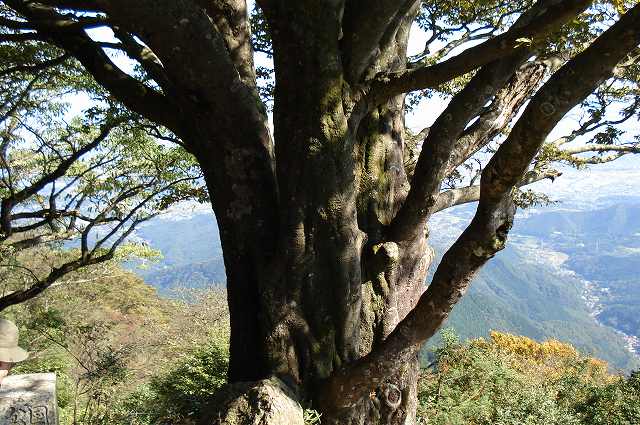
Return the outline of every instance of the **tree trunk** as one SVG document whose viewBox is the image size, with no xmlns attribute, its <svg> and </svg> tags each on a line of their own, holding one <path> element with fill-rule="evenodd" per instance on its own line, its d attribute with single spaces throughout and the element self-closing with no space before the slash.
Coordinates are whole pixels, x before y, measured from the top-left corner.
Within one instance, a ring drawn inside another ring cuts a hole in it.
<svg viewBox="0 0 640 425">
<path fill-rule="evenodd" d="M 433 258 L 432 250 L 428 247 L 426 228 L 412 240 L 402 243 L 382 242 L 384 229 L 407 194 L 407 181 L 403 160 L 404 145 L 403 98 L 399 97 L 364 117 L 354 137 L 347 128 L 343 133 L 332 128 L 331 135 L 340 134 L 340 141 L 332 140 L 320 131 L 321 124 L 299 125 L 294 119 L 300 109 L 300 98 L 283 117 L 294 128 L 285 139 L 324 137 L 329 149 L 344 143 L 354 155 L 314 156 L 314 152 L 295 153 L 305 157 L 300 169 L 277 171 L 292 176 L 284 180 L 291 184 L 279 188 L 280 202 L 289 204 L 279 222 L 278 234 L 288 233 L 283 245 L 276 248 L 270 266 L 261 265 L 256 247 L 269 251 L 269 241 L 258 242 L 245 228 L 246 222 L 229 220 L 222 209 L 215 211 L 222 230 L 221 235 L 225 256 L 232 321 L 232 335 L 230 380 L 234 382 L 255 380 L 275 375 L 291 386 L 301 403 L 323 412 L 323 424 L 414 424 L 417 403 L 418 347 L 414 347 L 415 359 L 381 385 L 372 387 L 369 397 L 348 409 L 338 409 L 327 396 L 319 397 L 323 382 L 342 366 L 369 353 L 373 347 L 382 342 L 415 305 L 423 292 L 427 270 Z M 322 113 L 318 121 L 326 120 L 333 113 Z M 330 187 L 342 188 L 341 193 L 329 192 Z M 331 163 L 340 158 L 348 158 L 346 163 Z M 310 166 L 315 160 L 323 163 Z M 212 190 L 214 200 L 219 195 Z"/>
<path fill-rule="evenodd" d="M 273 242 L 277 236 L 277 212 L 276 185 L 273 173 L 273 154 L 270 149 L 271 141 L 264 122 L 267 117 L 256 115 L 253 121 L 247 119 L 243 128 L 221 127 L 220 122 L 212 126 L 203 118 L 192 127 L 192 132 L 183 137 L 187 140 L 196 140 L 194 153 L 202 167 L 219 228 L 227 279 L 227 290 L 231 329 L 229 378 L 231 382 L 257 381 L 272 375 L 268 360 L 269 356 L 264 325 L 269 318 L 267 311 L 271 301 L 263 296 L 265 276 L 271 275 L 270 266 L 275 256 L 275 247 Z M 223 149 L 224 153 L 220 159 L 218 149 Z"/>
<path fill-rule="evenodd" d="M 520 16 L 511 29 L 436 64 L 406 70 L 408 34 L 421 2 L 416 0 L 336 0 L 314 1 L 257 0 L 269 23 L 276 77 L 274 108 L 274 145 L 258 90 L 245 0 L 205 1 L 110 0 L 96 1 L 51 0 L 47 1 L 2 0 L 27 20 L 39 36 L 73 55 L 104 88 L 129 109 L 174 132 L 201 164 L 220 231 L 226 269 L 231 318 L 230 383 L 253 382 L 274 378 L 288 387 L 285 395 L 322 412 L 324 425 L 414 424 L 417 401 L 418 353 L 421 345 L 437 331 L 480 267 L 504 246 L 516 210 L 510 193 L 520 183 L 548 133 L 570 109 L 585 98 L 639 42 L 640 5 L 630 10 L 616 25 L 554 75 L 537 93 L 484 169 L 480 187 L 470 187 L 471 194 L 450 194 L 444 205 L 479 196 L 478 213 L 443 258 L 426 293 L 424 282 L 433 254 L 428 245 L 426 221 L 440 206 L 440 185 L 448 173 L 507 126 L 528 95 L 545 78 L 545 69 L 531 64 L 523 79 L 507 83 L 543 39 L 590 5 L 590 0 L 541 0 Z M 472 78 L 455 96 L 429 132 L 416 165 L 404 166 L 407 155 L 403 93 L 434 87 L 476 70 Z M 99 12 L 101 23 L 127 35 L 122 45 L 156 83 L 147 85 L 117 68 L 98 42 L 87 35 L 80 16 L 62 14 L 67 10 Z"/>
<path fill-rule="evenodd" d="M 307 3 L 298 10 L 294 6 L 278 11 L 280 21 L 287 22 L 285 14 L 315 27 L 284 26 L 273 31 L 277 85 L 274 120 L 276 142 L 276 166 L 279 218 L 271 220 L 273 239 L 257 242 L 244 227 L 244 222 L 229 220 L 224 209 L 229 202 L 213 203 L 220 226 L 227 273 L 232 324 L 231 381 L 249 381 L 274 375 L 293 388 L 302 403 L 321 411 L 325 424 L 413 424 L 417 403 L 418 347 L 414 347 L 416 359 L 380 385 L 372 387 L 369 397 L 348 409 L 337 408 L 326 394 L 320 397 L 323 382 L 341 367 L 369 353 L 373 347 L 382 342 L 415 305 L 423 291 L 426 273 L 432 259 L 432 252 L 427 245 L 426 229 L 402 244 L 384 243 L 384 229 L 393 217 L 407 194 L 408 180 L 404 165 L 405 137 L 403 96 L 396 97 L 365 115 L 354 109 L 357 92 L 345 79 L 336 32 L 340 31 L 340 17 L 328 13 L 320 4 L 315 11 Z M 388 40 L 387 49 L 380 53 L 376 66 L 403 70 L 411 15 Z M 248 240 L 276 253 L 260 266 L 256 251 Z M 213 199 L 219 198 L 220 183 L 210 185 Z M 306 14 L 314 15 L 315 19 L 299 19 Z"/>
</svg>

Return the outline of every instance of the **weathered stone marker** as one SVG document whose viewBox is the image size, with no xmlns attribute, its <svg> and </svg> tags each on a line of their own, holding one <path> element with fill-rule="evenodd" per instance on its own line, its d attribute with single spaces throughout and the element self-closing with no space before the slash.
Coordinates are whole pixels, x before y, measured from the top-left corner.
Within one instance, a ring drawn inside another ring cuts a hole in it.
<svg viewBox="0 0 640 425">
<path fill-rule="evenodd" d="M 56 374 L 31 374 L 10 376 L 4 379 L 0 387 L 0 424 L 5 425 L 58 425 L 57 403 L 56 396 Z"/>
</svg>

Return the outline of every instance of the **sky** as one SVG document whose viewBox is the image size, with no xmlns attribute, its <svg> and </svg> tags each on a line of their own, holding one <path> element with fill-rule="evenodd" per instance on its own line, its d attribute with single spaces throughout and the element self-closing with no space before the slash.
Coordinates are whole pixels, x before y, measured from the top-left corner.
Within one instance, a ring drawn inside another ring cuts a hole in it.
<svg viewBox="0 0 640 425">
<path fill-rule="evenodd" d="M 564 173 L 562 177 L 552 182 L 548 180 L 534 184 L 529 188 L 549 195 L 553 201 L 562 201 L 558 206 L 566 205 L 572 208 L 589 209 L 608 197 L 617 196 L 640 197 L 640 155 L 628 155 L 612 162 L 591 167 L 577 171 L 569 167 L 557 167 Z M 441 99 L 434 99 L 420 104 L 415 110 L 407 115 L 406 119 L 407 127 L 416 132 L 432 125 L 442 111 L 446 108 L 447 102 Z M 548 137 L 548 140 L 554 140 L 568 134 L 577 127 L 577 121 L 580 111 L 576 109 L 568 114 L 558 125 Z M 408 51 L 409 55 L 419 54 L 423 49 L 427 34 L 415 25 L 413 26 Z M 630 138 L 640 133 L 640 123 L 636 120 L 631 120 L 620 128 L 629 132 L 626 136 Z M 585 143 L 583 139 L 576 143 Z"/>
<path fill-rule="evenodd" d="M 546 181 L 535 184 L 531 187 L 536 190 L 550 195 L 552 199 L 564 199 L 576 205 L 583 199 L 588 199 L 587 203 L 608 193 L 625 193 L 631 196 L 640 196 L 640 155 L 629 155 L 611 163 L 591 167 L 584 170 L 576 171 L 566 167 L 559 167 L 564 176 L 554 182 Z M 433 124 L 442 111 L 446 108 L 447 100 L 436 97 L 423 102 L 405 117 L 408 128 L 416 132 Z M 549 136 L 549 141 L 568 133 L 576 127 L 579 110 L 574 110 L 565 117 Z M 414 24 L 409 44 L 409 55 L 419 54 L 423 49 L 427 34 Z M 79 114 L 90 105 L 90 100 L 83 96 L 76 96 L 70 100 L 72 105 L 69 114 Z M 112 52 L 112 58 L 116 64 L 124 70 L 130 72 L 132 68 L 132 62 L 122 54 L 116 54 Z M 94 29 L 89 32 L 93 38 L 105 41 L 114 41 L 112 31 L 105 29 Z M 640 124 L 637 120 L 626 124 L 625 130 L 629 131 L 627 138 L 639 133 Z M 264 62 L 265 58 L 257 58 L 257 62 Z M 250 8 L 254 1 L 250 0 L 249 4 Z M 259 65 L 269 65 L 267 62 Z M 455 51 L 451 54 L 459 53 Z"/>
</svg>

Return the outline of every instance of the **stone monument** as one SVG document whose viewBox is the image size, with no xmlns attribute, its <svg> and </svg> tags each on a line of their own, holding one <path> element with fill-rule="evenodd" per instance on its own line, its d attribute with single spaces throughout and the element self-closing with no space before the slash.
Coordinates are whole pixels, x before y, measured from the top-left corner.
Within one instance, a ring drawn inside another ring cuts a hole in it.
<svg viewBox="0 0 640 425">
<path fill-rule="evenodd" d="M 0 424 L 5 425 L 58 425 L 58 421 L 56 393 L 56 375 L 49 373 L 21 375 L 8 376 L 4 379 L 0 387 Z"/>
</svg>

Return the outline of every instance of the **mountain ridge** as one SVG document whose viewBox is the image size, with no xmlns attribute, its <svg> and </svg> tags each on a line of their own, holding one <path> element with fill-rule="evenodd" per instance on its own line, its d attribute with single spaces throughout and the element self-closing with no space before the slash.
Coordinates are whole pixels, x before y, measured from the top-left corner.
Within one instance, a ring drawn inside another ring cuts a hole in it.
<svg viewBox="0 0 640 425">
<path fill-rule="evenodd" d="M 569 342 L 584 352 L 609 361 L 614 367 L 627 371 L 640 367 L 639 359 L 626 349 L 628 341 L 619 331 L 623 329 L 617 321 L 626 320 L 629 309 L 615 303 L 616 299 L 604 299 L 599 291 L 604 287 L 602 281 L 593 282 L 589 276 L 583 276 L 589 263 L 588 250 L 593 248 L 587 234 L 609 234 L 607 249 L 612 252 L 618 238 L 633 229 L 634 217 L 640 217 L 640 204 L 614 204 L 592 211 L 570 212 L 556 208 L 526 212 L 517 218 L 508 246 L 483 268 L 468 293 L 454 310 L 447 326 L 453 327 L 464 338 L 486 336 L 491 329 L 524 335 L 536 339 L 554 338 Z M 224 281 L 224 265 L 217 227 L 212 213 L 199 213 L 150 223 L 138 232 L 138 236 L 163 251 L 164 257 L 160 263 L 136 272 L 167 297 L 175 286 L 199 287 Z M 474 212 L 472 205 L 436 215 L 431 225 L 432 241 L 437 252 L 442 254 L 462 230 Z M 624 238 L 625 256 L 615 256 L 625 277 L 636 261 L 634 246 Z M 590 296 L 608 304 L 596 313 L 589 301 Z M 581 248 L 576 238 L 587 239 Z M 624 279 L 621 284 L 628 286 L 633 283 Z M 596 288 L 589 294 L 589 283 Z M 627 321 L 635 326 L 634 318 Z M 640 309 L 640 287 L 638 301 Z"/>
</svg>

